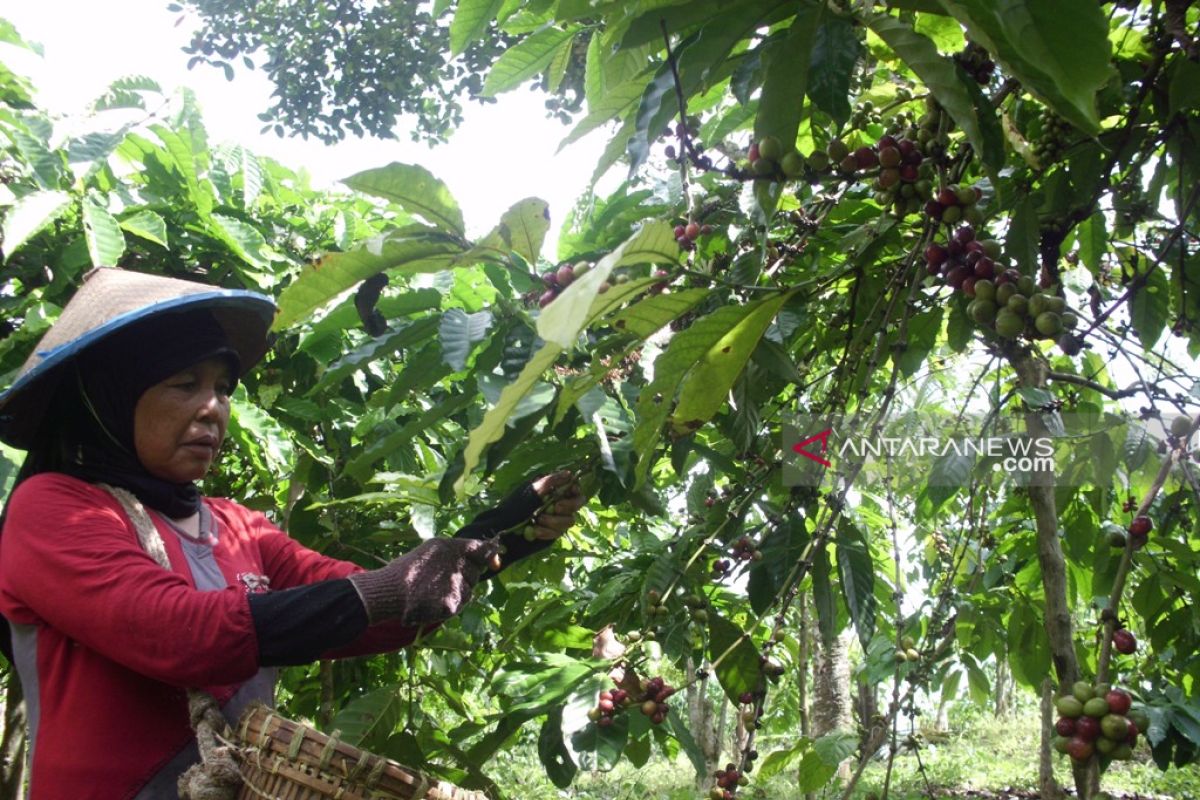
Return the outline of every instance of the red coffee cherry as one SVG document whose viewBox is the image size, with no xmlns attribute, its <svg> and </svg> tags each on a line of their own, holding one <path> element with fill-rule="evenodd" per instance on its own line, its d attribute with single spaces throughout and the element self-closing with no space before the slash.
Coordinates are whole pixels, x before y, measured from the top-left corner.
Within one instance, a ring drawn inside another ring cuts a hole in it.
<svg viewBox="0 0 1200 800">
<path fill-rule="evenodd" d="M 1136 639 L 1132 633 L 1126 629 L 1122 628 L 1114 631 L 1112 638 L 1112 642 L 1115 649 L 1119 652 L 1126 655 L 1134 653 L 1137 648 L 1137 643 Z"/>
<path fill-rule="evenodd" d="M 1140 537 L 1148 535 L 1154 525 L 1152 521 L 1148 516 L 1142 515 L 1135 518 L 1130 524 L 1128 530 L 1131 535 Z"/>
</svg>

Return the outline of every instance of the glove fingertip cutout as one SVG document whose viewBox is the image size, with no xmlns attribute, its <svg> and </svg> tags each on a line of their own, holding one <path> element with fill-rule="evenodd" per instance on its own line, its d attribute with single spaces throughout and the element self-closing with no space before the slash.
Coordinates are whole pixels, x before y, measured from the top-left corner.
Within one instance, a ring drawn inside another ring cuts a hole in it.
<svg viewBox="0 0 1200 800">
<path fill-rule="evenodd" d="M 533 482 L 529 481 L 519 487 L 494 507 L 478 515 L 469 523 L 456 533 L 456 538 L 481 539 L 494 537 L 527 521 L 541 508 L 542 500 L 533 487 Z"/>
</svg>

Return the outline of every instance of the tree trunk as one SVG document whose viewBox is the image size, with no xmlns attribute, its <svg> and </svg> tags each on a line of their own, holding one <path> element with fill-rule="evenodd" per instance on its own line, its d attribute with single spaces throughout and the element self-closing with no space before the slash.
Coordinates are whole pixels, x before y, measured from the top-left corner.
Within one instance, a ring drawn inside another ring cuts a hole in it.
<svg viewBox="0 0 1200 800">
<path fill-rule="evenodd" d="M 811 724 L 809 712 L 809 695 L 808 672 L 812 656 L 810 615 L 806 593 L 801 593 L 799 610 L 800 616 L 800 630 L 798 651 L 800 668 L 797 675 L 799 715 L 801 737 L 811 737 Z M 813 791 L 805 794 L 806 800 L 816 800 L 816 795 Z"/>
<path fill-rule="evenodd" d="M 1065 795 L 1054 778 L 1051 742 L 1053 735 L 1054 708 L 1053 703 L 1053 681 L 1049 678 L 1043 680 L 1041 706 L 1041 735 L 1039 751 L 1039 790 L 1041 800 L 1062 800 Z"/>
<path fill-rule="evenodd" d="M 714 740 L 715 744 L 716 761 L 714 763 L 719 764 L 721 759 L 728 715 L 729 703 L 721 702 L 720 709 Z"/>
<path fill-rule="evenodd" d="M 813 715 L 813 736 L 818 737 L 839 729 L 851 729 L 853 724 L 851 707 L 850 676 L 847 642 L 851 632 L 847 631 L 833 640 L 819 642 L 819 651 L 815 660 Z M 845 761 L 839 768 L 839 778 L 849 780 L 849 764 Z"/>
<path fill-rule="evenodd" d="M 838 729 L 849 729 L 852 725 L 849 664 L 846 635 L 827 641 L 817 640 L 818 648 L 815 661 L 814 692 L 812 715 L 813 736 L 818 737 Z"/>
<path fill-rule="evenodd" d="M 1065 557 L 1057 534 L 1058 526 L 1053 469 L 1038 468 L 1031 473 L 1028 492 L 1035 519 L 1038 561 L 1041 569 L 1045 607 L 1044 627 L 1049 641 L 1052 661 L 1060 688 L 1067 690 L 1081 677 L 1075 651 L 1071 613 L 1067 601 L 1067 586 Z M 1047 379 L 1047 368 L 1026 349 L 1009 352 L 1009 359 L 1023 387 L 1044 389 Z M 1052 438 L 1038 408 L 1025 414 L 1027 434 L 1031 439 Z M 1074 767 L 1073 772 L 1078 796 L 1084 800 L 1091 799 L 1097 779 L 1088 775 L 1089 769 Z"/>
<path fill-rule="evenodd" d="M 997 663 L 994 703 L 994 716 L 999 718 L 1007 716 L 1010 711 L 1010 690 L 1009 673 L 1006 660 L 998 658 Z"/>
<path fill-rule="evenodd" d="M 3 730 L 0 736 L 0 797 L 11 798 L 22 797 L 25 779 L 27 745 L 25 707 L 20 683 L 14 671 L 10 670 L 5 677 L 5 687 L 3 717 Z"/>
<path fill-rule="evenodd" d="M 687 682 L 686 696 L 690 729 L 704 757 L 707 768 L 703 775 L 697 776 L 696 783 L 698 789 L 704 790 L 710 788 L 713 780 L 712 775 L 718 769 L 722 748 L 718 726 L 714 724 L 714 708 L 707 691 L 708 678 L 697 680 L 692 658 L 688 656 L 685 665 Z M 725 703 L 721 703 L 723 716 Z"/>
<path fill-rule="evenodd" d="M 864 679 L 859 679 L 856 683 L 855 711 L 861 732 L 860 738 L 863 747 L 865 747 L 871 735 L 871 730 L 876 721 L 876 717 L 879 713 L 879 708 L 877 694 L 877 687 Z"/>
</svg>

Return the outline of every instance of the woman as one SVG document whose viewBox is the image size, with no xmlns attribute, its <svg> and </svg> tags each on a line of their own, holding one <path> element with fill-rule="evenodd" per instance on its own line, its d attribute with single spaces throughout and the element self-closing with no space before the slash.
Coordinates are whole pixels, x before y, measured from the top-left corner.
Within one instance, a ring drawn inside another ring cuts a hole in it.
<svg viewBox="0 0 1200 800">
<path fill-rule="evenodd" d="M 263 516 L 231 501 L 201 496 L 196 486 L 217 457 L 229 418 L 229 398 L 238 378 L 264 354 L 275 305 L 263 295 L 104 268 L 91 273 L 0 400 L 0 439 L 29 452 L 6 505 L 0 536 L 0 610 L 12 628 L 12 654 L 26 697 L 31 743 L 30 796 L 38 798 L 175 798 L 177 778 L 199 758 L 188 718 L 186 689 L 210 692 L 231 722 L 251 700 L 271 701 L 276 667 L 324 658 L 380 652 L 406 646 L 424 628 L 441 622 L 463 608 L 476 581 L 499 568 L 499 554 L 508 562 L 544 547 L 568 528 L 583 501 L 572 478 L 563 472 L 532 482 L 451 538 L 433 538 L 379 569 L 369 570 L 302 548 Z M 162 568 L 139 541 L 137 522 L 147 512 L 165 552 Z M 531 521 L 535 524 L 535 542 L 503 532 Z"/>
</svg>

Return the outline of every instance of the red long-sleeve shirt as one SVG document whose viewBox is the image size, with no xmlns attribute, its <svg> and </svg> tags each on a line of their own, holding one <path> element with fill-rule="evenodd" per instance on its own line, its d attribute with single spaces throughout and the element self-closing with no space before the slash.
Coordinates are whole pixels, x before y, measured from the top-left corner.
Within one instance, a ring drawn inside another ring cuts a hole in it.
<svg viewBox="0 0 1200 800">
<path fill-rule="evenodd" d="M 32 743 L 31 800 L 133 798 L 193 740 L 186 713 L 186 687 L 205 688 L 223 703 L 259 672 L 258 645 L 247 597 L 264 575 L 273 591 L 347 576 L 361 569 L 355 564 L 326 557 L 297 544 L 262 515 L 228 500 L 204 499 L 219 534 L 212 552 L 227 585 L 215 591 L 198 591 L 177 533 L 155 516 L 173 569 L 167 572 L 142 550 L 131 522 L 110 493 L 67 475 L 48 473 L 29 478 L 12 495 L 0 544 L 0 612 L 34 645 L 21 672 L 36 729 Z M 371 627 L 348 647 L 330 655 L 344 656 L 396 649 L 412 642 L 417 631 L 394 624 Z"/>
</svg>

